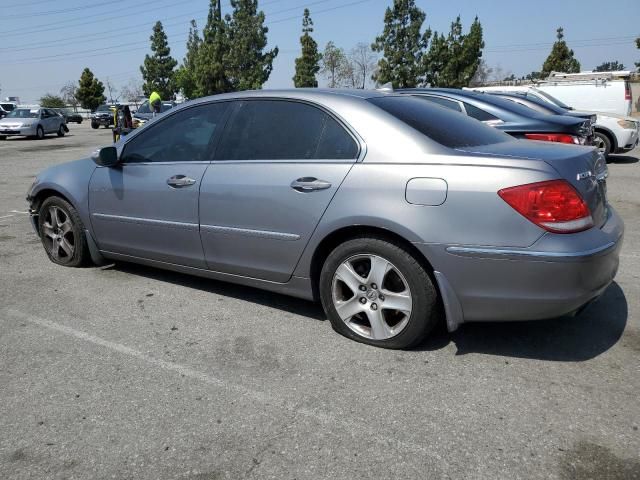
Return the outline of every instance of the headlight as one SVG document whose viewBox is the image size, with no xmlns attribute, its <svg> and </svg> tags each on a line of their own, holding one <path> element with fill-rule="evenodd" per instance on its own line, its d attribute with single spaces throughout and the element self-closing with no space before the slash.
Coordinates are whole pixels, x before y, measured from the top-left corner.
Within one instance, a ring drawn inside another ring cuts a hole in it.
<svg viewBox="0 0 640 480">
<path fill-rule="evenodd" d="M 621 119 L 617 121 L 618 125 L 622 127 L 624 129 L 637 129 L 636 122 L 629 120 Z"/>
</svg>

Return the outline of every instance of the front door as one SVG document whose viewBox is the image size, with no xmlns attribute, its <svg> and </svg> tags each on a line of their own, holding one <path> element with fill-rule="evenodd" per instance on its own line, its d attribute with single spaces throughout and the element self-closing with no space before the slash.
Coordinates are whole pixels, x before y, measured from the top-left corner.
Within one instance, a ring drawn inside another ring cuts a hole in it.
<svg viewBox="0 0 640 480">
<path fill-rule="evenodd" d="M 184 109 L 152 123 L 127 141 L 121 155 L 121 162 L 115 167 L 97 167 L 91 179 L 89 189 L 89 204 L 92 225 L 100 250 L 181 265 L 205 268 L 204 255 L 200 239 L 198 212 L 200 184 L 209 164 L 218 126 L 222 125 L 227 107 L 225 103 L 201 105 Z"/>
<path fill-rule="evenodd" d="M 331 115 L 315 106 L 305 103 L 282 100 L 245 100 L 237 106 L 216 152 L 216 159 L 205 174 L 201 187 L 200 206 L 201 236 L 208 268 L 217 271 L 285 283 L 290 277 L 309 239 L 337 190 L 358 156 L 359 147 L 353 136 Z"/>
</svg>

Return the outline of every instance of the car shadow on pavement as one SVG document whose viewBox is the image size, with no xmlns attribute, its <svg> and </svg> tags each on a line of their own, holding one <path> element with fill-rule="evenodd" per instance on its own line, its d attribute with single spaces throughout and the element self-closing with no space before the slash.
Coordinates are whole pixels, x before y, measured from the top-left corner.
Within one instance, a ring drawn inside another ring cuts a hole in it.
<svg viewBox="0 0 640 480">
<path fill-rule="evenodd" d="M 614 282 L 597 301 L 590 305 L 578 316 L 526 322 L 494 322 L 472 323 L 463 325 L 455 332 L 450 334 L 443 330 L 437 332 L 421 346 L 418 350 L 438 350 L 452 342 L 457 346 L 457 356 L 472 353 L 481 353 L 508 357 L 525 358 L 552 361 L 578 362 L 591 359 L 605 352 L 616 344 L 621 337 L 627 323 L 628 311 L 627 301 L 624 293 L 618 284 Z"/>
<path fill-rule="evenodd" d="M 640 160 L 636 157 L 631 156 L 627 155 L 610 155 L 607 160 L 607 163 L 620 164 L 629 164 L 638 163 Z"/>
<path fill-rule="evenodd" d="M 184 274 L 131 263 L 117 263 L 109 267 L 122 272 L 199 290 L 258 304 L 317 320 L 326 320 L 326 317 L 319 303 L 304 300 L 251 287 Z"/>
</svg>

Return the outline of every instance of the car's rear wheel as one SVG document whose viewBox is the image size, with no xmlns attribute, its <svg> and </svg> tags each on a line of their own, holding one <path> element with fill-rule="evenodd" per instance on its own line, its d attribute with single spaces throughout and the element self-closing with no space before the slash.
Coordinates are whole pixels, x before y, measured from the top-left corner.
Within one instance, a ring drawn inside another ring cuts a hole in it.
<svg viewBox="0 0 640 480">
<path fill-rule="evenodd" d="M 43 127 L 39 125 L 36 130 L 36 137 L 38 140 L 42 140 L 43 139 L 45 135 Z"/>
<path fill-rule="evenodd" d="M 65 125 L 61 124 L 58 131 L 57 132 L 57 136 L 60 137 L 64 137 L 65 135 L 65 131 L 64 126 Z"/>
<path fill-rule="evenodd" d="M 601 132 L 594 132 L 594 145 L 605 157 L 607 159 L 611 152 L 611 142 L 607 135 Z"/>
<path fill-rule="evenodd" d="M 68 202 L 61 198 L 53 196 L 46 199 L 42 204 L 39 210 L 38 223 L 40 235 L 45 251 L 52 262 L 63 266 L 78 267 L 88 263 L 90 256 L 83 224 L 76 210 Z"/>
<path fill-rule="evenodd" d="M 440 317 L 437 302 L 437 292 L 427 271 L 413 255 L 400 245 L 381 238 L 361 237 L 346 242 L 335 248 L 326 259 L 320 277 L 320 295 L 323 306 L 334 329 L 349 338 L 361 342 L 385 348 L 409 348 L 420 343 L 437 323 Z"/>
</svg>

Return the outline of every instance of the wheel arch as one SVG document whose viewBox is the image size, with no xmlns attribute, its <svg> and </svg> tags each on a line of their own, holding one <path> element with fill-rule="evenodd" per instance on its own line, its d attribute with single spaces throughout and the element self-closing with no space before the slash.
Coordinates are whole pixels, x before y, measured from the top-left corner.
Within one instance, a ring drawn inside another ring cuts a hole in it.
<svg viewBox="0 0 640 480">
<path fill-rule="evenodd" d="M 380 227 L 356 225 L 342 227 L 335 230 L 326 235 L 318 244 L 315 249 L 311 258 L 310 269 L 310 276 L 314 299 L 319 299 L 319 284 L 320 274 L 323 265 L 326 259 L 332 250 L 340 244 L 351 239 L 366 236 L 387 240 L 400 245 L 413 255 L 422 266 L 430 277 L 440 297 L 439 285 L 434 275 L 434 269 L 430 261 L 411 242 L 401 235 L 388 229 Z"/>
<path fill-rule="evenodd" d="M 613 132 L 609 129 L 606 127 L 601 126 L 597 126 L 595 127 L 594 128 L 594 132 L 602 133 L 602 134 L 606 135 L 609 140 L 611 143 L 611 153 L 615 153 L 618 149 L 618 145 L 617 138 Z"/>
<path fill-rule="evenodd" d="M 31 199 L 30 204 L 31 211 L 37 215 L 42 204 L 47 198 L 54 196 L 61 198 L 73 206 L 77 210 L 76 206 L 69 195 L 62 192 L 56 189 L 49 187 L 45 187 L 38 191 Z M 34 224 L 35 228 L 39 229 L 37 220 Z"/>
</svg>

